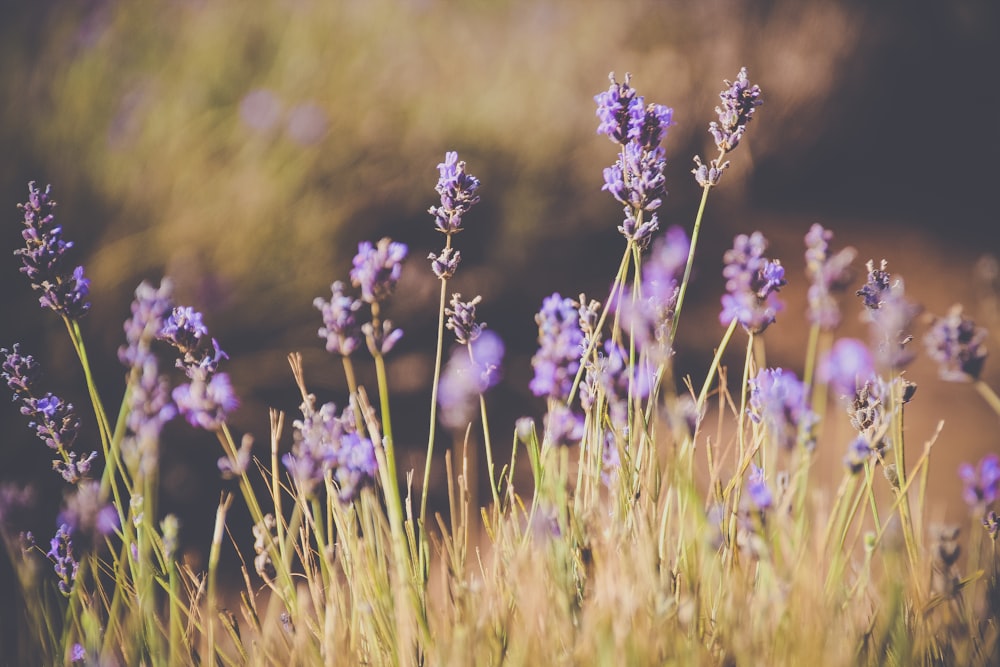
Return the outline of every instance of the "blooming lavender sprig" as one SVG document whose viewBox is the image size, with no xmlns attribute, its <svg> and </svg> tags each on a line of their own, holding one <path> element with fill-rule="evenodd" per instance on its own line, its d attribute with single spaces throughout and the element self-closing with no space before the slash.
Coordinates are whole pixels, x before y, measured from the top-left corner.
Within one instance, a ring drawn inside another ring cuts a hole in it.
<svg viewBox="0 0 1000 667">
<path fill-rule="evenodd" d="M 438 396 L 441 422 L 447 427 L 453 429 L 462 429 L 473 419 L 479 398 L 500 381 L 499 371 L 504 355 L 504 344 L 495 332 L 483 329 L 467 346 L 461 345 L 454 349 L 445 367 L 441 378 Z"/>
<path fill-rule="evenodd" d="M 858 388 L 875 379 L 874 358 L 867 345 L 860 340 L 853 338 L 842 338 L 837 340 L 820 361 L 817 372 L 820 381 L 828 384 L 838 393 L 845 396 L 853 396 Z"/>
<path fill-rule="evenodd" d="M 831 330 L 837 327 L 840 322 L 840 312 L 834 294 L 847 288 L 853 276 L 850 267 L 857 253 L 853 247 L 844 248 L 835 254 L 831 254 L 829 243 L 833 236 L 832 232 L 814 223 L 805 237 L 806 251 L 806 274 L 811 282 L 807 294 L 807 317 L 811 323 L 825 330 Z"/>
<path fill-rule="evenodd" d="M 383 238 L 375 245 L 366 241 L 359 243 L 358 251 L 353 260 L 353 267 L 349 274 L 353 285 L 361 288 L 362 300 L 370 304 L 382 302 L 390 296 L 401 275 L 403 261 L 407 255 L 408 249 L 404 243 L 392 242 L 390 238 Z"/>
<path fill-rule="evenodd" d="M 755 464 L 751 463 L 750 472 L 748 476 L 746 488 L 748 496 L 759 511 L 763 512 L 769 510 L 773 505 L 773 495 L 765 477 L 764 471 Z"/>
<path fill-rule="evenodd" d="M 577 307 L 572 299 L 561 297 L 557 292 L 543 300 L 542 307 L 535 319 L 539 329 L 538 339 L 539 347 L 531 362 L 535 372 L 529 386 L 534 395 L 564 401 L 569 396 L 575 375 L 579 369 L 582 352 L 583 333 L 580 328 Z"/>
<path fill-rule="evenodd" d="M 988 454 L 981 459 L 975 467 L 967 463 L 963 463 L 959 469 L 959 476 L 964 485 L 963 492 L 963 498 L 970 507 L 977 511 L 983 511 L 1000 496 L 1000 457 L 995 454 Z"/>
<path fill-rule="evenodd" d="M 326 338 L 326 348 L 328 352 L 339 354 L 345 357 L 350 356 L 360 344 L 361 338 L 361 328 L 356 318 L 356 312 L 360 309 L 362 302 L 346 293 L 346 285 L 341 281 L 335 281 L 331 286 L 331 298 L 327 301 L 318 296 L 313 302 L 314 306 L 321 311 L 324 326 L 318 330 L 319 338 Z"/>
<path fill-rule="evenodd" d="M 619 84 L 611 73 L 609 90 L 595 96 L 599 120 L 598 133 L 605 134 L 623 148 L 615 165 L 604 169 L 604 189 L 624 205 L 624 220 L 618 229 L 626 238 L 644 247 L 659 226 L 655 212 L 661 205 L 666 194 L 664 173 L 666 165 L 665 152 L 660 145 L 672 123 L 672 109 L 658 104 L 645 105 L 644 99 L 629 85 L 630 76 L 626 75 L 626 82 Z"/>
<path fill-rule="evenodd" d="M 444 309 L 447 317 L 446 328 L 453 331 L 459 344 L 466 345 L 477 339 L 485 328 L 486 322 L 476 322 L 476 307 L 481 301 L 481 296 L 474 297 L 471 301 L 463 302 L 459 293 L 454 293 L 452 297 L 449 308 Z"/>
<path fill-rule="evenodd" d="M 987 356 L 987 350 L 984 344 L 987 334 L 986 328 L 977 327 L 974 321 L 962 316 L 962 305 L 954 305 L 945 317 L 935 318 L 929 330 L 925 335 L 924 342 L 930 357 L 939 364 L 939 374 L 942 379 L 948 381 L 959 381 L 978 380 Z"/>
<path fill-rule="evenodd" d="M 79 563 L 74 556 L 70 527 L 62 523 L 50 543 L 50 549 L 46 555 L 53 562 L 56 575 L 59 579 L 58 588 L 63 595 L 69 596 L 78 573 Z"/>
<path fill-rule="evenodd" d="M 210 431 L 216 431 L 225 423 L 227 416 L 237 408 L 239 404 L 228 375 L 224 373 L 216 373 L 208 379 L 197 377 L 190 382 L 175 387 L 172 393 L 172 398 L 179 412 L 191 425 Z"/>
<path fill-rule="evenodd" d="M 153 340 L 161 338 L 176 345 L 171 336 L 177 337 L 178 320 L 174 318 L 169 328 L 164 334 L 167 318 L 172 317 L 173 306 L 173 283 L 165 277 L 158 288 L 144 280 L 135 290 L 135 296 L 131 305 L 131 316 L 123 325 L 127 343 L 119 349 L 119 361 L 129 367 L 138 367 L 152 354 L 151 345 Z M 201 323 L 201 318 L 198 314 L 198 322 Z"/>
<path fill-rule="evenodd" d="M 778 444 L 787 450 L 792 449 L 798 442 L 810 449 L 815 443 L 814 428 L 818 421 L 818 416 L 809 408 L 808 394 L 804 385 L 793 372 L 779 368 L 774 369 L 761 369 L 755 378 L 750 380 L 749 415 L 754 422 L 763 424 Z"/>
<path fill-rule="evenodd" d="M 373 443 L 357 432 L 354 411 L 350 406 L 338 415 L 335 404 L 328 402 L 316 409 L 314 396 L 310 394 L 302 404 L 303 419 L 293 422 L 295 440 L 291 452 L 283 457 L 282 461 L 301 491 L 308 496 L 314 495 L 328 472 L 332 471 L 339 487 L 339 496 L 342 502 L 347 503 L 354 499 L 364 485 L 373 481 L 378 470 Z"/>
<path fill-rule="evenodd" d="M 457 269 L 461 259 L 461 253 L 457 250 L 451 247 L 447 247 L 441 250 L 440 256 L 430 252 L 428 258 L 431 262 L 432 271 L 439 279 L 446 280 L 452 278 Z"/>
<path fill-rule="evenodd" d="M 31 396 L 33 392 L 33 387 L 40 375 L 40 366 L 32 355 L 21 355 L 20 343 L 15 343 L 10 350 L 3 347 L 0 351 L 4 358 L 2 364 L 0 375 L 4 380 L 13 393 L 13 400 L 23 400 Z"/>
<path fill-rule="evenodd" d="M 51 199 L 51 186 L 47 186 L 44 192 L 40 191 L 32 180 L 28 185 L 29 195 L 27 201 L 17 206 L 24 212 L 24 228 L 22 235 L 26 247 L 15 250 L 14 254 L 22 258 L 21 272 L 29 278 L 33 288 L 42 292 L 39 302 L 42 307 L 51 309 L 70 319 L 78 320 L 88 312 L 90 304 L 87 300 L 89 293 L 89 280 L 85 278 L 82 265 L 71 269 L 67 261 L 67 253 L 73 246 L 73 242 L 62 240 L 62 227 L 56 224 L 54 213 L 56 202 Z"/>
<path fill-rule="evenodd" d="M 902 368 L 915 358 L 915 352 L 908 346 L 913 337 L 908 333 L 916 316 L 921 312 L 921 307 L 908 299 L 905 294 L 905 288 L 902 279 L 891 280 L 886 261 L 882 260 L 877 270 L 873 261 L 869 260 L 866 264 L 868 275 L 866 283 L 857 293 L 863 300 L 866 309 L 865 313 L 871 325 L 871 332 L 876 360 L 882 367 L 898 370 Z"/>
<path fill-rule="evenodd" d="M 761 333 L 776 319 L 776 315 L 783 307 L 777 296 L 777 291 L 786 284 L 784 270 L 779 261 L 767 259 L 764 255 L 768 244 L 765 238 L 759 231 L 749 236 L 741 234 L 735 238 L 733 248 L 725 253 L 723 275 L 727 280 L 726 286 L 727 292 L 722 298 L 721 324 L 727 325 L 735 318 L 749 333 Z"/>
<path fill-rule="evenodd" d="M 747 69 L 743 66 L 734 81 L 723 80 L 727 88 L 720 92 L 721 104 L 715 108 L 719 121 L 709 123 L 709 131 L 720 151 L 730 152 L 738 146 L 744 135 L 747 127 L 753 116 L 757 107 L 762 104 L 760 87 L 749 83 Z"/>
<path fill-rule="evenodd" d="M 457 152 L 446 152 L 445 161 L 438 165 L 440 177 L 435 189 L 441 197 L 441 205 L 430 207 L 429 213 L 435 217 L 435 223 L 438 230 L 449 235 L 461 231 L 462 217 L 481 199 L 476 193 L 480 185 L 479 179 L 466 172 L 466 163 L 459 160 Z"/>
</svg>

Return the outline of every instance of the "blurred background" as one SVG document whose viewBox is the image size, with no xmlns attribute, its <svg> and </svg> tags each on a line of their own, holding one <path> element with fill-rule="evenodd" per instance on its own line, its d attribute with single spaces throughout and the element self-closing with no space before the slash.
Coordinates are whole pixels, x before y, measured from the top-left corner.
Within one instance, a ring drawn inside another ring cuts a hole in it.
<svg viewBox="0 0 1000 667">
<path fill-rule="evenodd" d="M 19 342 L 44 365 L 44 388 L 74 401 L 86 427 L 78 447 L 99 449 L 79 367 L 59 317 L 41 310 L 12 253 L 21 244 L 19 211 L 29 180 L 53 184 L 59 219 L 91 281 L 93 310 L 82 324 L 101 391 L 114 414 L 124 378 L 116 356 L 133 291 L 142 279 L 173 278 L 178 302 L 198 308 L 231 360 L 227 366 L 243 403 L 231 426 L 256 437 L 258 455 L 267 452 L 269 406 L 297 415 L 299 398 L 285 357 L 302 352 L 310 391 L 342 405 L 346 394 L 340 363 L 325 352 L 313 300 L 347 275 L 358 241 L 388 235 L 411 246 L 402 281 L 386 312 L 407 334 L 389 358 L 400 468 L 422 473 L 439 287 L 424 258 L 443 244 L 426 209 L 436 201 L 437 164 L 454 149 L 482 181 L 482 200 L 455 241 L 464 258 L 452 289 L 484 298 L 478 312 L 508 345 L 504 382 L 489 399 L 496 443 L 509 443 L 514 418 L 544 408 L 527 390 L 537 329 L 532 319 L 543 297 L 554 291 L 603 299 L 623 249 L 619 206 L 601 189 L 603 168 L 615 160 L 614 146 L 596 133 L 593 96 L 608 87 L 608 72 L 633 73 L 632 83 L 647 100 L 673 106 L 676 125 L 667 137 L 669 194 L 660 220 L 690 230 L 701 194 L 690 173 L 693 155 L 713 153 L 707 127 L 724 83 L 745 65 L 766 99 L 708 208 L 695 276 L 678 336 L 678 370 L 700 382 L 723 330 L 718 321 L 722 255 L 735 234 L 761 229 L 788 270 L 787 309 L 767 334 L 768 362 L 801 372 L 805 347 L 803 236 L 815 221 L 835 231 L 834 247 L 856 246 L 861 286 L 864 260 L 885 258 L 928 313 L 942 315 L 954 301 L 992 332 L 989 345 L 1000 348 L 998 308 L 997 130 L 1000 9 L 992 0 L 927 3 L 803 2 L 528 0 L 160 0 L 137 3 L 95 0 L 6 2 L 0 32 L 0 236 L 0 347 Z M 956 472 L 959 463 L 1000 449 L 999 421 L 969 386 L 938 382 L 934 365 L 922 355 L 908 371 L 921 388 L 907 415 L 908 441 L 915 452 L 945 418 L 930 481 L 939 518 L 965 519 Z M 214 462 L 222 453 L 214 438 L 174 423 L 163 442 L 163 509 L 180 514 L 189 546 L 206 545 L 215 502 L 224 487 Z M 44 447 L 32 437 L 15 405 L 0 400 L 1 479 L 35 483 L 50 517 L 61 499 Z M 865 336 L 854 297 L 846 299 L 843 335 Z M 847 441 L 829 438 L 827 457 L 836 474 Z M 1000 360 L 989 359 L 983 378 L 1000 387 Z M 739 369 L 745 339 L 739 334 L 727 363 Z M 373 372 L 361 362 L 361 380 L 372 387 Z"/>
</svg>

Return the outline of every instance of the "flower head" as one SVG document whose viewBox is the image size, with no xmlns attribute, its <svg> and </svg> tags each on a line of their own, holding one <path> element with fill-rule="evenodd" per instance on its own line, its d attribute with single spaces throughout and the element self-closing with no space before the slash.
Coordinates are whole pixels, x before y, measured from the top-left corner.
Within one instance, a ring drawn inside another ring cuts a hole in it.
<svg viewBox="0 0 1000 667">
<path fill-rule="evenodd" d="M 31 181 L 28 185 L 29 195 L 27 201 L 17 206 L 24 211 L 24 228 L 22 235 L 26 247 L 15 250 L 14 254 L 22 258 L 21 272 L 28 277 L 34 289 L 41 291 L 39 302 L 43 307 L 51 309 L 70 319 L 79 319 L 89 311 L 90 304 L 87 300 L 89 293 L 89 280 L 85 279 L 82 265 L 71 269 L 67 261 L 67 252 L 73 247 L 73 243 L 62 239 L 62 227 L 56 224 L 54 213 L 56 202 L 50 198 L 51 186 L 47 186 L 43 193 Z"/>
<path fill-rule="evenodd" d="M 758 510 L 765 511 L 771 508 L 773 504 L 773 495 L 769 486 L 765 478 L 764 471 L 755 464 L 751 463 L 751 469 L 748 477 L 746 489 L 749 497 Z"/>
<path fill-rule="evenodd" d="M 862 297 L 867 310 L 864 312 L 871 325 L 871 332 L 876 360 L 882 368 L 901 369 L 915 357 L 915 353 L 907 346 L 913 338 L 908 332 L 914 319 L 921 311 L 920 306 L 912 302 L 906 297 L 903 280 L 897 279 L 892 282 L 886 268 L 887 264 L 884 259 L 876 270 L 873 261 L 869 260 L 866 265 L 868 269 L 868 281 L 856 294 Z"/>
<path fill-rule="evenodd" d="M 209 431 L 214 431 L 221 427 L 228 415 L 238 407 L 239 402 L 233 390 L 229 377 L 226 373 L 216 373 L 209 379 L 198 377 L 192 379 L 189 383 L 180 385 L 173 390 L 172 397 L 180 414 L 193 426 L 202 428 Z"/>
<path fill-rule="evenodd" d="M 829 243 L 833 233 L 818 224 L 813 224 L 805 238 L 806 248 L 806 274 L 810 281 L 810 286 L 807 293 L 808 303 L 807 316 L 810 322 L 826 330 L 834 329 L 840 323 L 840 312 L 833 293 L 846 289 L 852 277 L 850 267 L 856 255 L 856 250 L 848 246 L 835 254 L 830 254 Z"/>
<path fill-rule="evenodd" d="M 963 498 L 970 507 L 976 509 L 980 508 L 984 509 L 996 500 L 1000 494 L 1000 458 L 995 454 L 990 454 L 983 457 L 975 467 L 967 463 L 962 464 L 959 469 L 959 476 L 964 485 Z"/>
<path fill-rule="evenodd" d="M 141 366 L 151 354 L 150 347 L 152 341 L 157 338 L 163 338 L 174 344 L 169 336 L 178 334 L 178 320 L 174 319 L 169 326 L 173 327 L 167 334 L 163 334 L 168 319 L 173 317 L 174 306 L 172 301 L 173 285 L 169 279 L 164 279 L 158 288 L 154 288 L 150 283 L 144 281 L 135 289 L 135 297 L 131 305 L 132 316 L 124 323 L 126 345 L 119 349 L 119 359 L 124 365 L 132 367 Z M 198 320 L 200 324 L 200 314 Z"/>
<path fill-rule="evenodd" d="M 750 386 L 749 413 L 752 420 L 758 423 L 763 423 L 777 443 L 786 449 L 791 449 L 798 441 L 810 448 L 814 442 L 813 428 L 818 419 L 809 406 L 807 393 L 804 385 L 793 372 L 780 368 L 776 369 L 761 369 L 755 378 L 749 381 Z"/>
<path fill-rule="evenodd" d="M 208 336 L 208 328 L 203 322 L 202 314 L 189 307 L 177 306 L 163 322 L 158 338 L 167 342 L 176 348 L 181 355 L 176 362 L 176 366 L 184 370 L 189 379 L 208 382 L 216 372 L 221 361 L 229 357 L 219 346 L 217 340 Z"/>
<path fill-rule="evenodd" d="M 59 580 L 58 586 L 61 593 L 68 597 L 75 581 L 79 567 L 79 563 L 73 555 L 73 547 L 70 527 L 63 523 L 58 529 L 55 536 L 50 540 L 50 549 L 46 555 L 53 562 L 55 572 Z"/>
<path fill-rule="evenodd" d="M 447 152 L 443 163 L 438 164 L 440 177 L 435 189 L 441 197 L 441 206 L 431 206 L 429 213 L 435 217 L 435 223 L 438 230 L 447 234 L 455 233 L 461 230 L 462 217 L 481 199 L 476 193 L 480 185 L 480 180 L 466 172 L 466 163 L 459 160 L 457 152 Z"/>
<path fill-rule="evenodd" d="M 583 334 L 580 328 L 578 310 L 572 299 L 561 297 L 557 292 L 544 299 L 542 307 L 535 319 L 539 329 L 538 338 L 539 348 L 531 360 L 535 373 L 529 387 L 536 396 L 545 396 L 559 400 L 565 400 L 569 395 L 575 375 L 578 370 L 582 353 L 581 344 L 583 340 Z"/>
<path fill-rule="evenodd" d="M 477 296 L 468 302 L 461 301 L 460 294 L 456 293 L 452 296 L 449 308 L 444 309 L 447 317 L 446 328 L 453 331 L 459 344 L 466 345 L 477 339 L 485 327 L 485 323 L 477 323 L 476 318 L 476 305 L 481 302 L 481 297 Z"/>
<path fill-rule="evenodd" d="M 461 259 L 461 253 L 457 250 L 451 247 L 447 247 L 442 250 L 440 256 L 433 253 L 428 254 L 428 259 L 431 260 L 431 265 L 433 273 L 440 279 L 450 279 L 456 272 Z"/>
<path fill-rule="evenodd" d="M 856 295 L 862 297 L 865 307 L 871 310 L 879 309 L 883 303 L 883 296 L 890 290 L 890 275 L 887 270 L 887 262 L 883 258 L 878 269 L 875 268 L 873 260 L 869 260 L 866 264 L 868 273 L 866 282 L 864 286 L 856 292 Z"/>
<path fill-rule="evenodd" d="M 623 144 L 627 141 L 630 129 L 634 120 L 639 114 L 635 111 L 643 108 L 643 100 L 630 85 L 631 74 L 626 73 L 624 83 L 617 82 L 613 72 L 609 75 L 610 85 L 608 90 L 598 94 L 594 98 L 597 105 L 596 113 L 600 121 L 598 126 L 597 133 L 606 135 L 616 143 Z"/>
<path fill-rule="evenodd" d="M 403 261 L 408 251 L 406 244 L 393 242 L 388 238 L 383 238 L 375 245 L 366 241 L 359 243 L 358 251 L 353 260 L 353 267 L 350 273 L 352 284 L 361 288 L 363 301 L 371 304 L 383 301 L 391 294 L 401 275 Z"/>
<path fill-rule="evenodd" d="M 961 305 L 954 305 L 945 317 L 936 318 L 924 338 L 928 353 L 939 365 L 939 374 L 942 379 L 952 381 L 978 380 L 988 353 L 984 344 L 987 335 L 986 329 L 979 327 L 970 319 L 963 317 Z"/>
<path fill-rule="evenodd" d="M 20 343 L 15 343 L 11 350 L 4 348 L 0 349 L 0 353 L 3 357 L 1 376 L 14 394 L 13 399 L 18 401 L 31 396 L 33 392 L 33 387 L 40 374 L 40 367 L 32 355 L 21 355 Z"/>
<path fill-rule="evenodd" d="M 319 336 L 326 339 L 326 351 L 348 357 L 360 346 L 361 335 L 361 329 L 356 319 L 355 313 L 360 309 L 362 301 L 346 294 L 346 285 L 340 281 L 336 281 L 331 286 L 331 297 L 329 302 L 318 296 L 313 303 L 315 307 L 321 311 L 324 325 L 318 331 Z"/>
<path fill-rule="evenodd" d="M 867 345 L 855 338 L 842 338 L 837 340 L 828 352 L 822 357 L 817 370 L 817 376 L 820 381 L 827 383 L 836 391 L 845 396 L 853 396 L 857 388 L 874 378 L 874 359 Z"/>
<path fill-rule="evenodd" d="M 723 275 L 727 280 L 726 286 L 727 292 L 722 298 L 723 309 L 720 314 L 720 322 L 727 326 L 734 317 L 751 333 L 761 333 L 776 319 L 776 315 L 783 307 L 777 296 L 777 291 L 786 284 L 784 269 L 777 260 L 770 260 L 763 256 L 768 243 L 759 231 L 749 236 L 742 234 L 735 238 L 733 248 L 725 253 Z"/>
<path fill-rule="evenodd" d="M 735 81 L 723 80 L 727 88 L 720 92 L 721 104 L 715 108 L 719 122 L 712 121 L 708 127 L 720 151 L 730 152 L 738 146 L 757 107 L 762 104 L 760 87 L 749 83 L 747 71 L 745 67 L 739 71 Z"/>
<path fill-rule="evenodd" d="M 455 348 L 444 369 L 439 387 L 438 399 L 441 409 L 441 420 L 444 425 L 453 429 L 460 429 L 466 426 L 473 418 L 478 405 L 478 398 L 495 385 L 500 379 L 499 370 L 504 354 L 504 345 L 499 336 L 490 330 L 484 330 L 474 340 L 469 347 L 461 346 Z"/>
</svg>

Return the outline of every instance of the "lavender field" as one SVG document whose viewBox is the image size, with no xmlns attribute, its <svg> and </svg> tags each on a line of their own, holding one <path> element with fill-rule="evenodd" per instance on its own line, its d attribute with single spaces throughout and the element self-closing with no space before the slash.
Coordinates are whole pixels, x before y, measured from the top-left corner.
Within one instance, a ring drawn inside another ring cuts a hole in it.
<svg viewBox="0 0 1000 667">
<path fill-rule="evenodd" d="M 260 4 L 47 5 L 13 14 L 0 61 L 4 85 L 22 102 L 2 109 L 9 160 L 0 171 L 9 217 L 0 371 L 11 400 L 0 417 L 8 462 L 0 479 L 2 664 L 816 664 L 988 665 L 1000 663 L 999 373 L 992 357 L 1000 329 L 1000 267 L 987 168 L 954 169 L 982 151 L 976 141 L 939 138 L 997 95 L 964 79 L 988 63 L 990 7 L 973 3 L 891 24 L 891 14 L 842 2 L 738 10 L 717 2 L 698 9 L 639 2 L 582 12 L 573 3 L 291 3 Z M 949 78 L 945 64 L 962 54 L 970 71 Z"/>
</svg>

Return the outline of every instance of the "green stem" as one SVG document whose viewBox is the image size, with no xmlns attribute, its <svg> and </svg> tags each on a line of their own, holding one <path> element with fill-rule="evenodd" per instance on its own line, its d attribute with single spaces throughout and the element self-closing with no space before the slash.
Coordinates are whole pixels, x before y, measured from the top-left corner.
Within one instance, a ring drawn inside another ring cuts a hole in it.
<svg viewBox="0 0 1000 667">
<path fill-rule="evenodd" d="M 1000 396 L 987 384 L 981 380 L 976 380 L 974 384 L 977 391 L 996 413 L 1000 417 Z"/>
<path fill-rule="evenodd" d="M 426 453 L 425 467 L 421 492 L 419 523 L 422 533 L 425 529 L 426 523 L 426 512 L 436 431 L 436 423 L 438 391 L 443 358 L 443 344 L 445 317 L 445 310 L 447 291 L 447 278 L 441 277 L 441 284 L 435 362 L 431 395 L 429 432 Z M 445 248 L 450 248 L 451 236 L 448 233 Z M 424 550 L 420 550 L 423 557 Z M 421 570 L 425 564 L 421 563 Z"/>
</svg>

